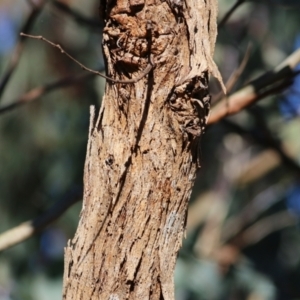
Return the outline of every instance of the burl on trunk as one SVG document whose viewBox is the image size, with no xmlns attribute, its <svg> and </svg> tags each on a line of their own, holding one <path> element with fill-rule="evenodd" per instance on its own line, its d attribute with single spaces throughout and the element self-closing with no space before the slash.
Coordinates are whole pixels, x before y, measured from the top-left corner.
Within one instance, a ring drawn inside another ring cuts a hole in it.
<svg viewBox="0 0 300 300">
<path fill-rule="evenodd" d="M 216 35 L 217 0 L 107 0 L 102 7 L 105 20 L 103 43 L 108 75 L 117 80 L 107 82 L 100 112 L 96 113 L 92 107 L 84 179 L 84 198 L 80 221 L 75 236 L 69 243 L 65 253 L 64 287 L 63 298 L 68 300 L 83 299 L 119 300 L 128 299 L 174 299 L 174 289 L 173 278 L 176 259 L 184 235 L 187 207 L 199 162 L 199 141 L 205 127 L 209 109 L 208 76 L 210 72 L 219 79 L 219 74 L 212 59 Z"/>
</svg>

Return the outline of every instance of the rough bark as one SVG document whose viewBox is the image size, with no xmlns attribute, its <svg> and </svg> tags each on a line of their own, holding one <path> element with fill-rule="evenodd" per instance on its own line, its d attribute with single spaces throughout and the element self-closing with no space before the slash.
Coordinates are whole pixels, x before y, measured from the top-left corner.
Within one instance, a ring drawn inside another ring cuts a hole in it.
<svg viewBox="0 0 300 300">
<path fill-rule="evenodd" d="M 105 2 L 106 23 L 103 36 L 103 46 L 106 59 L 108 75 L 121 81 L 140 77 L 151 61 L 155 65 L 150 72 L 139 81 L 131 84 L 107 82 L 101 109 L 97 117 L 92 108 L 84 180 L 84 199 L 79 226 L 73 239 L 65 250 L 64 299 L 174 299 L 173 273 L 177 254 L 181 245 L 185 229 L 187 206 L 199 162 L 199 141 L 204 129 L 209 109 L 208 78 L 209 71 L 219 77 L 212 59 L 216 34 L 216 0 L 123 0 Z"/>
</svg>

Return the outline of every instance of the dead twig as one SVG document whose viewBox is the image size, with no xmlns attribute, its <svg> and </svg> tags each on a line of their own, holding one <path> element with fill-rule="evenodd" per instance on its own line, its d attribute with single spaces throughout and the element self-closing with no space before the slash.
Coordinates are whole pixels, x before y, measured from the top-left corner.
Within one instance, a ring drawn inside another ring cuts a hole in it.
<svg viewBox="0 0 300 300">
<path fill-rule="evenodd" d="M 77 64 L 83 69 L 89 72 L 97 75 L 104 78 L 109 81 L 115 83 L 120 83 L 127 84 L 136 83 L 142 79 L 151 72 L 151 71 L 155 66 L 154 62 L 152 61 L 151 60 L 151 56 L 149 62 L 146 68 L 142 71 L 140 75 L 135 78 L 130 79 L 126 80 L 122 80 L 114 79 L 105 75 L 104 75 L 98 71 L 96 71 L 87 67 L 81 63 L 72 56 L 61 47 L 61 45 L 57 44 L 54 43 L 50 41 L 42 36 L 37 36 L 20 33 L 20 35 L 34 39 L 38 39 L 43 41 L 60 50 L 62 54 L 64 54 Z"/>
</svg>

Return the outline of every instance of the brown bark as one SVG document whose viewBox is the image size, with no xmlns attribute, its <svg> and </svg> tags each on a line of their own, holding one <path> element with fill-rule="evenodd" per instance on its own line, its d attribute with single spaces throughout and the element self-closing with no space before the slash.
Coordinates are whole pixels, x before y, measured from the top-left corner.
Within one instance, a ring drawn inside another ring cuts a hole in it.
<svg viewBox="0 0 300 300">
<path fill-rule="evenodd" d="M 84 201 L 79 225 L 75 236 L 66 249 L 63 299 L 174 299 L 173 275 L 177 253 L 181 245 L 185 227 L 187 206 L 198 166 L 199 140 L 204 129 L 209 108 L 208 73 L 219 75 L 212 59 L 216 34 L 216 0 L 166 0 L 118 0 L 106 2 L 106 24 L 103 36 L 103 45 L 107 63 L 107 75 L 121 81 L 140 77 L 150 62 L 154 63 L 153 69 L 139 81 L 131 84 L 107 82 L 101 109 L 97 118 L 92 108 L 84 180 Z"/>
</svg>

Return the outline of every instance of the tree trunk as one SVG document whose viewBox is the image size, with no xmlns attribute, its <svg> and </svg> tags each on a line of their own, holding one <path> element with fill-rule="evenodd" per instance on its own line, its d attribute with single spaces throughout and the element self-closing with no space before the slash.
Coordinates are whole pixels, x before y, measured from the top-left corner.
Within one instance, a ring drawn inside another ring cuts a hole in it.
<svg viewBox="0 0 300 300">
<path fill-rule="evenodd" d="M 219 74 L 212 59 L 216 34 L 216 0 L 119 0 L 115 1 L 107 0 L 105 11 L 106 24 L 103 35 L 103 43 L 108 75 L 120 81 L 132 79 L 130 83 L 108 81 L 100 112 L 97 118 L 92 107 L 84 179 L 84 199 L 80 222 L 75 236 L 66 249 L 65 254 L 64 287 L 63 298 L 71 300 L 80 299 L 174 299 L 173 278 L 176 258 L 184 236 L 187 206 L 199 163 L 199 141 L 204 129 L 209 109 L 208 80 L 209 71 L 219 78 Z"/>
</svg>

